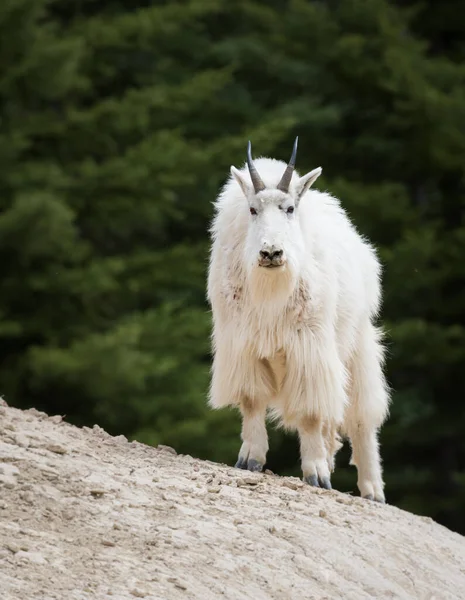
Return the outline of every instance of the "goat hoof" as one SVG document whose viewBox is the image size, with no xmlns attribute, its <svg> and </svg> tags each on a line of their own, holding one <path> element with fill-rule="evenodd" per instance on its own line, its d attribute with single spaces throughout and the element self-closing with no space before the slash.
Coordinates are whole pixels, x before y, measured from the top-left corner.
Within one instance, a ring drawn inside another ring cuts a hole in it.
<svg viewBox="0 0 465 600">
<path fill-rule="evenodd" d="M 320 478 L 320 486 L 325 489 L 330 490 L 332 489 L 332 486 L 329 477 L 323 477 L 325 478 Z"/>
<path fill-rule="evenodd" d="M 254 472 L 263 472 L 263 464 L 258 461 L 254 459 L 248 459 L 239 457 L 234 467 L 244 470 L 248 470 Z"/>
<path fill-rule="evenodd" d="M 247 468 L 249 471 L 256 472 L 262 472 L 263 468 L 263 465 L 258 461 L 254 459 L 249 459 L 247 464 Z"/>
<path fill-rule="evenodd" d="M 305 478 L 305 482 L 314 487 L 320 487 L 317 475 L 310 475 L 306 477 Z"/>
<path fill-rule="evenodd" d="M 362 497 L 364 498 L 364 499 L 382 504 L 384 504 L 386 503 L 385 499 L 383 495 L 377 495 L 375 491 L 375 494 L 368 494 Z"/>
<path fill-rule="evenodd" d="M 247 469 L 247 465 L 248 465 L 247 459 L 242 459 L 244 458 L 239 457 L 235 465 L 235 468 L 243 469 L 243 470 Z"/>
</svg>

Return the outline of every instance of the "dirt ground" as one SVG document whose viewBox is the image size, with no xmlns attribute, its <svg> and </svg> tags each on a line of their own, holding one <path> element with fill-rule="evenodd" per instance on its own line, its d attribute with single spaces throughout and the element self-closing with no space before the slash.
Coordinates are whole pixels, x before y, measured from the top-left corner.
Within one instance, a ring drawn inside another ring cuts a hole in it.
<svg viewBox="0 0 465 600">
<path fill-rule="evenodd" d="M 294 478 L 252 473 L 184 456 L 167 447 L 152 448 L 122 437 L 111 437 L 99 427 L 79 429 L 63 421 L 59 415 L 50 417 L 35 410 L 21 411 L 2 405 L 0 414 L 0 600 L 85 600 L 89 599 L 208 600 L 379 599 L 383 598 L 436 600 L 465 598 L 465 539 L 428 519 L 333 491 L 313 489 Z"/>
</svg>

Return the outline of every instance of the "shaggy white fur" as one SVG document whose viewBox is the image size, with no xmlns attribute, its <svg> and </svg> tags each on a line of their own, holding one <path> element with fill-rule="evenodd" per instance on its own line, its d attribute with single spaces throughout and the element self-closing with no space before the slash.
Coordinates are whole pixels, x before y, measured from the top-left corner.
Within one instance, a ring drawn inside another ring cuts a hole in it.
<svg viewBox="0 0 465 600">
<path fill-rule="evenodd" d="M 322 171 L 317 168 L 301 178 L 294 170 L 288 192 L 276 189 L 287 164 L 270 158 L 260 158 L 253 162 L 265 187 L 256 193 L 247 166 L 240 170 L 231 167 L 231 176 L 215 202 L 216 211 L 211 230 L 212 244 L 208 283 L 208 297 L 213 311 L 213 344 L 214 356 L 209 403 L 214 408 L 237 404 L 243 415 L 242 445 L 237 466 L 260 471 L 266 460 L 268 443 L 265 419 L 267 412 L 284 426 L 299 432 L 303 475 L 309 483 L 330 488 L 330 472 L 334 467 L 334 455 L 340 446 L 338 431 L 349 438 L 352 445 L 352 462 L 358 467 L 358 485 L 362 496 L 384 502 L 383 484 L 377 437 L 378 430 L 388 413 L 389 395 L 383 372 L 383 349 L 380 332 L 373 323 L 381 305 L 380 266 L 374 249 L 356 230 L 336 198 L 309 188 Z"/>
</svg>

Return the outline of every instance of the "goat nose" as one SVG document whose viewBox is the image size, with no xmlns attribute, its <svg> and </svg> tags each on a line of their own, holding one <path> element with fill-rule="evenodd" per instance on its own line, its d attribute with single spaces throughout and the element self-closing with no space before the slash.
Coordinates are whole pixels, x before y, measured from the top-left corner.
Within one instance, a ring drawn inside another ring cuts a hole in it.
<svg viewBox="0 0 465 600">
<path fill-rule="evenodd" d="M 269 251 L 265 250 L 260 250 L 260 255 L 262 259 L 268 259 L 272 261 L 281 258 L 283 255 L 283 250 L 273 250 Z"/>
</svg>

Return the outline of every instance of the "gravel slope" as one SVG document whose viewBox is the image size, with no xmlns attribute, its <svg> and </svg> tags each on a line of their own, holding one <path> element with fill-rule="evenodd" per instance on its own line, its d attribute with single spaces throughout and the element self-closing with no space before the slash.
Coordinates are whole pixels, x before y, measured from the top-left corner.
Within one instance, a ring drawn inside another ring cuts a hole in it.
<svg viewBox="0 0 465 600">
<path fill-rule="evenodd" d="M 35 410 L 21 411 L 0 405 L 0 596 L 2 600 L 69 600 L 146 598 L 150 600 L 203 599 L 260 600 L 335 599 L 354 600 L 386 598 L 436 600 L 465 598 L 465 539 L 428 519 L 418 517 L 393 507 L 379 505 L 333 491 L 318 490 L 302 484 L 298 479 L 243 472 L 229 467 L 182 456 L 165 447 L 154 448 L 108 435 L 99 427 L 79 429 L 62 421 L 60 416 L 49 417 Z"/>
</svg>

